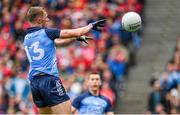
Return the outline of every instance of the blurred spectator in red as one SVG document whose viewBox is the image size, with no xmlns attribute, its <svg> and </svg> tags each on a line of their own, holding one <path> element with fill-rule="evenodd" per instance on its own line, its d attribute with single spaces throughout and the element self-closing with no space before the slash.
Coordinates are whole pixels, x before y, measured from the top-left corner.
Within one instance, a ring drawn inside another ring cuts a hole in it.
<svg viewBox="0 0 180 115">
<path fill-rule="evenodd" d="M 116 99 L 115 94 L 111 88 L 110 89 L 110 85 L 109 82 L 103 82 L 102 85 L 100 92 L 100 94 L 104 96 L 108 99 L 110 100 L 112 106 L 115 106 L 115 103 Z"/>
</svg>

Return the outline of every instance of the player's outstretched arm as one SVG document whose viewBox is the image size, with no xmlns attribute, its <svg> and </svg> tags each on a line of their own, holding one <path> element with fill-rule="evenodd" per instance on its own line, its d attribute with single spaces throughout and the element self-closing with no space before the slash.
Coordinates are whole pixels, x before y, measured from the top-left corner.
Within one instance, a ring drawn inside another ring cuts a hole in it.
<svg viewBox="0 0 180 115">
<path fill-rule="evenodd" d="M 61 39 L 55 39 L 54 41 L 56 45 L 56 46 L 60 47 L 69 45 L 73 43 L 75 40 L 76 42 L 76 38 L 63 39 L 59 38 Z"/>
<path fill-rule="evenodd" d="M 64 38 L 64 39 L 68 38 L 79 37 L 86 34 L 91 30 L 100 31 L 102 30 L 102 27 L 104 27 L 105 23 L 106 20 L 104 19 L 102 20 L 96 21 L 92 23 L 91 23 L 88 25 L 80 28 L 74 29 L 67 29 L 61 30 L 60 34 L 60 38 Z"/>
<path fill-rule="evenodd" d="M 60 47 L 69 45 L 75 41 L 78 41 L 83 42 L 87 44 L 88 44 L 87 40 L 92 40 L 93 38 L 94 37 L 85 36 L 81 36 L 76 38 L 74 37 L 75 38 L 61 39 L 55 39 L 55 42 L 56 46 Z"/>
</svg>

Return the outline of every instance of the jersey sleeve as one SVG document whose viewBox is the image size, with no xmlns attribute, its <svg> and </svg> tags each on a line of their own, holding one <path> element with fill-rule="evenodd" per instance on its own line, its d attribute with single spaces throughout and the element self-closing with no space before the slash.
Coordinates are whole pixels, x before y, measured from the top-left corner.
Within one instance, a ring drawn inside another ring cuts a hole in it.
<svg viewBox="0 0 180 115">
<path fill-rule="evenodd" d="M 53 40 L 60 37 L 60 29 L 54 28 L 45 28 L 45 31 L 48 37 L 52 40 Z"/>
<path fill-rule="evenodd" d="M 107 99 L 106 98 L 107 106 L 105 110 L 105 112 L 112 112 L 113 111 L 110 101 Z"/>
<path fill-rule="evenodd" d="M 73 107 L 79 110 L 80 108 L 81 100 L 84 98 L 81 96 L 76 97 L 73 101 L 72 104 Z"/>
</svg>

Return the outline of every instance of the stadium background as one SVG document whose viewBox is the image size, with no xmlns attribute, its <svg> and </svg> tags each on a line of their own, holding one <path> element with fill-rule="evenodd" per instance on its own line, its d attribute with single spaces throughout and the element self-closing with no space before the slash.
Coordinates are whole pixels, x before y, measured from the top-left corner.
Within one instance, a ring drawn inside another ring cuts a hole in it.
<svg viewBox="0 0 180 115">
<path fill-rule="evenodd" d="M 93 21 L 104 18 L 107 18 L 107 23 L 103 31 L 100 33 L 94 31 L 90 32 L 89 36 L 94 36 L 95 40 L 89 42 L 88 46 L 82 43 L 78 42 L 65 47 L 57 48 L 57 56 L 61 75 L 61 79 L 68 93 L 72 100 L 81 93 L 87 89 L 86 78 L 89 72 L 95 71 L 99 71 L 103 80 L 101 94 L 107 97 L 112 103 L 115 113 L 167 113 L 178 112 L 180 105 L 180 88 L 177 87 L 180 82 L 180 78 L 178 73 L 180 61 L 180 43 L 177 39 L 179 30 L 173 31 L 168 28 L 168 23 L 173 30 L 173 26 L 178 27 L 177 21 L 171 16 L 179 11 L 174 10 L 178 7 L 178 0 L 173 0 L 173 2 L 168 2 L 171 0 L 86 0 L 5 0 L 1 0 L 0 3 L 0 113 L 37 113 L 37 109 L 33 103 L 29 87 L 28 74 L 29 65 L 24 51 L 22 42 L 27 29 L 30 25 L 26 20 L 26 12 L 30 6 L 40 6 L 45 7 L 52 21 L 48 25 L 48 27 L 56 27 L 62 29 L 69 29 L 83 26 Z M 136 33 L 131 33 L 121 30 L 121 16 L 128 11 L 134 11 L 140 14 L 143 20 L 143 26 L 141 30 Z M 151 90 L 148 82 L 149 80 L 154 89 Z M 177 47 L 175 51 L 173 50 L 176 45 Z"/>
</svg>

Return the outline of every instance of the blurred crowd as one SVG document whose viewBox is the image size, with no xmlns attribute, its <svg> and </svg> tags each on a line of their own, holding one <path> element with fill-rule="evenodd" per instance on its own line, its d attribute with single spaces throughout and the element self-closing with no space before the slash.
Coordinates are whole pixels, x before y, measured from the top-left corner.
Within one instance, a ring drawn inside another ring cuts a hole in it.
<svg viewBox="0 0 180 115">
<path fill-rule="evenodd" d="M 122 86 L 124 77 L 128 75 L 128 70 L 136 64 L 135 54 L 140 47 L 141 41 L 141 34 L 142 30 L 136 33 L 130 33 L 123 30 L 121 26 L 121 18 L 123 14 L 129 11 L 134 11 L 138 13 L 143 17 L 144 0 L 0 0 L 0 114 L 7 113 L 11 114 L 16 113 L 37 113 L 37 109 L 32 100 L 28 77 L 29 64 L 23 48 L 23 39 L 27 28 L 31 26 L 26 20 L 26 12 L 30 6 L 41 6 L 45 8 L 49 15 L 50 21 L 47 26 L 50 27 L 54 27 L 62 29 L 68 29 L 81 27 L 99 19 L 107 19 L 107 23 L 104 29 L 101 33 L 94 31 L 89 32 L 89 36 L 92 36 L 96 39 L 89 41 L 89 45 L 84 44 L 77 41 L 76 43 L 63 47 L 57 48 L 57 54 L 58 64 L 60 71 L 60 77 L 68 93 L 72 100 L 81 93 L 87 89 L 86 80 L 88 73 L 95 71 L 99 72 L 103 80 L 101 91 L 101 94 L 106 96 L 110 101 L 114 108 L 119 94 L 121 94 Z M 178 48 L 174 56 L 174 60 L 168 64 L 166 75 L 174 75 L 178 74 L 174 67 L 178 62 L 177 55 L 179 57 Z M 163 87 L 167 77 L 161 77 L 160 83 Z M 171 96 L 168 92 L 171 85 L 167 86 L 162 90 Z M 179 90 L 173 89 L 173 94 Z M 178 105 L 175 102 L 175 108 Z M 170 110 L 174 108 L 173 106 Z"/>
<path fill-rule="evenodd" d="M 150 82 L 151 87 L 152 85 L 152 90 L 150 94 L 149 93 L 148 106 L 148 110 L 150 113 L 157 114 L 180 114 L 180 37 L 179 37 L 171 59 L 167 62 L 164 72 L 163 72 L 160 74 L 156 73 L 158 74 L 154 75 Z"/>
</svg>

